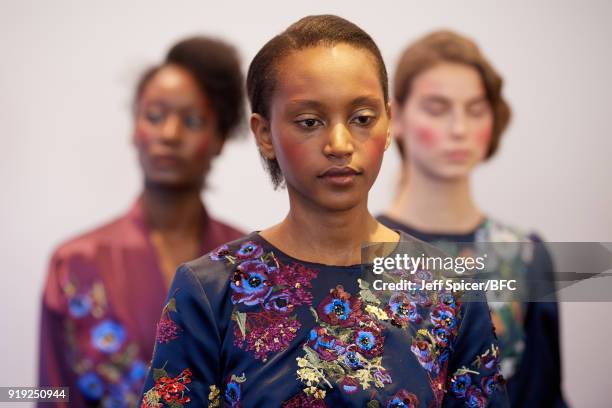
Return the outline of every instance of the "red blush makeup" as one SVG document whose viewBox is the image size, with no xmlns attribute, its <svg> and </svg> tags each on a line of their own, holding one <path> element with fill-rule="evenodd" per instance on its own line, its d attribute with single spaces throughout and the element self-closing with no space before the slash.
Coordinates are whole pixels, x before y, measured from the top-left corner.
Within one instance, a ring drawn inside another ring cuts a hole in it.
<svg viewBox="0 0 612 408">
<path fill-rule="evenodd" d="M 426 147 L 433 147 L 437 144 L 439 139 L 435 131 L 425 127 L 420 127 L 415 130 L 417 138 L 417 141 L 421 144 Z"/>
</svg>

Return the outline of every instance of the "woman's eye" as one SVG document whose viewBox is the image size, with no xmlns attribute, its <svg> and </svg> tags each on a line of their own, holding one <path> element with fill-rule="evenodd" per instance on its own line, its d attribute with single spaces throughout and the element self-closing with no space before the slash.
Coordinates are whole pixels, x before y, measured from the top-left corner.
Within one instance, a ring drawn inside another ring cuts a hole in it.
<svg viewBox="0 0 612 408">
<path fill-rule="evenodd" d="M 299 126 L 305 129 L 313 129 L 323 124 L 320 120 L 313 118 L 307 118 L 305 119 L 297 120 L 295 123 Z"/>
<path fill-rule="evenodd" d="M 147 120 L 148 121 L 153 124 L 159 124 L 163 122 L 165 118 L 165 114 L 161 111 L 146 111 L 144 115 Z"/>
<path fill-rule="evenodd" d="M 429 114 L 433 116 L 441 116 L 445 114 L 447 112 L 448 108 L 445 104 L 441 103 L 433 102 L 435 103 L 428 103 L 424 105 L 424 110 Z"/>
<path fill-rule="evenodd" d="M 204 120 L 198 115 L 187 115 L 183 120 L 184 126 L 188 128 L 193 130 L 197 130 L 201 128 L 204 124 Z"/>
<path fill-rule="evenodd" d="M 371 124 L 374 120 L 375 118 L 374 116 L 366 115 L 360 115 L 355 117 L 352 121 L 358 125 L 363 126 L 367 126 Z"/>
<path fill-rule="evenodd" d="M 481 117 L 487 113 L 489 109 L 489 108 L 488 104 L 483 102 L 484 103 L 480 103 L 472 105 L 468 107 L 467 112 L 470 116 L 475 117 Z"/>
</svg>

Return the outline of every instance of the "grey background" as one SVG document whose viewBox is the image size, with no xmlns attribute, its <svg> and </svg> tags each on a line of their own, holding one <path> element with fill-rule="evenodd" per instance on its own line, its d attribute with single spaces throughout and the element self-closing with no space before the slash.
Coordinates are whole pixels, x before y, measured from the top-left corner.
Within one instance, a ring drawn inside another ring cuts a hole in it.
<svg viewBox="0 0 612 408">
<path fill-rule="evenodd" d="M 612 241 L 611 135 L 610 130 L 612 84 L 611 1 L 541 1 L 535 2 L 451 1 L 374 1 L 259 1 L 255 2 L 165 1 L 9 1 L 0 1 L 0 109 L 1 141 L 0 258 L 2 262 L 2 290 L 0 297 L 0 385 L 34 385 L 36 374 L 39 300 L 50 250 L 61 241 L 125 211 L 140 189 L 140 177 L 130 139 L 129 103 L 134 82 L 145 65 L 158 61 L 175 40 L 194 33 L 212 34 L 234 42 L 242 52 L 245 68 L 256 51 L 272 36 L 298 18 L 313 13 L 335 13 L 358 23 L 376 39 L 391 70 L 405 44 L 433 28 L 449 27 L 474 37 L 506 79 L 506 94 L 514 110 L 514 120 L 504 138 L 500 153 L 493 161 L 479 168 L 474 181 L 477 200 L 488 213 L 516 226 L 540 232 L 545 239 L 557 241 Z M 612 327 L 610 321 L 611 303 L 567 303 L 561 305 L 565 392 L 569 401 L 578 407 L 602 407 L 609 404 Z M 278 221 L 288 208 L 285 192 L 274 193 L 261 167 L 251 136 L 246 132 L 242 141 L 230 144 L 215 165 L 204 197 L 211 213 L 248 230 L 259 229 Z M 371 194 L 371 210 L 378 213 L 389 203 L 399 162 L 394 148 L 388 151 L 379 179 Z"/>
</svg>

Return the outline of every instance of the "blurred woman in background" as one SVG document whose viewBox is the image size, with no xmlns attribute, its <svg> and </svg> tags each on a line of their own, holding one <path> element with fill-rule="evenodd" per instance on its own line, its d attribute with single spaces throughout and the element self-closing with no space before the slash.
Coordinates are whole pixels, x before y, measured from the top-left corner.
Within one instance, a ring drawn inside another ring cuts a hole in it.
<svg viewBox="0 0 612 408">
<path fill-rule="evenodd" d="M 196 258 L 222 243 L 242 236 L 241 232 L 210 217 L 201 201 L 201 193 L 212 161 L 220 153 L 225 142 L 232 137 L 243 116 L 243 78 L 238 57 L 234 48 L 220 41 L 202 37 L 194 37 L 180 42 L 172 47 L 163 63 L 146 71 L 137 85 L 134 101 L 134 120 L 133 143 L 138 153 L 143 176 L 143 192 L 127 213 L 111 222 L 60 245 L 51 259 L 42 304 L 39 380 L 41 386 L 70 387 L 71 406 L 133 406 L 142 387 L 147 363 L 152 356 L 157 324 L 175 268 L 183 262 Z"/>
<path fill-rule="evenodd" d="M 501 136 L 511 116 L 509 107 L 502 96 L 502 79 L 472 40 L 449 31 L 438 31 L 425 36 L 408 47 L 401 57 L 395 74 L 393 108 L 394 135 L 402 158 L 401 178 L 396 196 L 387 212 L 378 218 L 384 225 L 404 231 L 424 241 L 444 244 L 445 250 L 465 250 L 463 243 L 512 241 L 531 241 L 538 244 L 531 255 L 524 251 L 510 258 L 498 257 L 516 274 L 549 282 L 553 282 L 551 258 L 537 236 L 529 235 L 489 217 L 475 203 L 471 191 L 472 170 L 480 163 L 491 158 L 498 149 Z M 493 321 L 500 341 L 502 374 L 508 379 L 508 390 L 513 407 L 541 407 L 564 406 L 561 390 L 561 369 L 559 351 L 559 330 L 557 305 L 554 301 L 537 303 L 503 302 L 491 303 Z"/>
</svg>

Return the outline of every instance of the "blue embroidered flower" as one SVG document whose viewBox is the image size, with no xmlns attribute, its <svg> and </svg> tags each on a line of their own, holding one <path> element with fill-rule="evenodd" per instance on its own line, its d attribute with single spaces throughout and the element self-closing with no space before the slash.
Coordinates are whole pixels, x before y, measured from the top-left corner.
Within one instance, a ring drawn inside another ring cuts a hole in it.
<svg viewBox="0 0 612 408">
<path fill-rule="evenodd" d="M 288 290 L 283 290 L 283 291 L 272 294 L 268 299 L 265 304 L 265 308 L 268 310 L 278 312 L 284 314 L 292 313 L 294 306 L 291 302 L 291 294 Z"/>
<path fill-rule="evenodd" d="M 241 399 L 241 386 L 238 382 L 234 381 L 229 381 L 226 387 L 225 395 L 225 399 L 227 403 L 231 407 L 238 407 Z"/>
<path fill-rule="evenodd" d="M 319 327 L 311 330 L 309 334 L 309 340 L 306 344 L 316 351 L 321 359 L 328 361 L 332 361 L 336 360 L 337 356 L 345 351 L 346 348 L 342 341 L 328 334 L 326 328 Z"/>
<path fill-rule="evenodd" d="M 74 318 L 81 318 L 87 315 L 91 309 L 92 303 L 90 297 L 86 295 L 76 295 L 70 299 L 68 304 L 69 312 Z"/>
<path fill-rule="evenodd" d="M 430 319 L 432 323 L 436 326 L 442 326 L 447 328 L 452 331 L 456 325 L 454 310 L 444 304 L 437 304 L 431 312 Z"/>
<path fill-rule="evenodd" d="M 471 385 L 468 389 L 466 393 L 466 406 L 472 408 L 482 408 L 486 407 L 487 403 L 486 398 L 482 394 L 481 390 L 475 386 Z"/>
<path fill-rule="evenodd" d="M 441 347 L 445 348 L 449 346 L 449 342 L 451 333 L 449 329 L 443 326 L 435 326 L 433 329 L 433 333 L 436 340 L 436 343 Z"/>
<path fill-rule="evenodd" d="M 378 356 L 382 354 L 384 350 L 384 342 L 379 328 L 366 327 L 355 331 L 353 341 L 357 346 L 359 352 L 369 358 Z"/>
<path fill-rule="evenodd" d="M 395 394 L 386 404 L 386 408 L 416 408 L 420 405 L 418 399 L 415 394 L 410 393 L 403 389 Z"/>
<path fill-rule="evenodd" d="M 230 286 L 233 290 L 232 299 L 233 304 L 241 303 L 250 306 L 265 302 L 264 301 L 272 291 L 272 285 L 268 275 L 276 269 L 258 260 L 252 261 L 246 261 L 240 264 L 235 272 Z"/>
<path fill-rule="evenodd" d="M 102 381 L 97 374 L 92 372 L 88 372 L 79 377 L 78 381 L 78 385 L 79 389 L 87 401 L 93 402 L 101 399 L 103 395 L 104 390 L 104 386 Z"/>
<path fill-rule="evenodd" d="M 361 358 L 357 352 L 353 351 L 347 351 L 344 355 L 343 362 L 350 368 L 354 370 L 356 370 L 361 369 L 365 367 L 365 361 Z"/>
<path fill-rule="evenodd" d="M 135 360 L 130 369 L 129 376 L 129 380 L 134 383 L 138 383 L 144 379 L 147 373 L 147 367 L 144 362 L 140 360 Z"/>
<path fill-rule="evenodd" d="M 116 384 L 109 385 L 109 393 L 105 398 L 102 404 L 104 408 L 127 408 L 130 406 L 128 402 L 131 392 L 130 388 L 127 384 L 123 383 Z"/>
<path fill-rule="evenodd" d="M 211 260 L 216 261 L 220 261 L 225 259 L 230 253 L 229 246 L 227 245 L 222 245 L 211 252 L 209 256 Z"/>
<path fill-rule="evenodd" d="M 357 298 L 352 298 L 350 294 L 344 291 L 343 286 L 337 286 L 335 289 L 331 290 L 329 295 L 320 303 L 317 310 L 321 319 L 327 323 L 343 327 L 347 327 L 355 325 L 361 315 L 361 301 Z"/>
<path fill-rule="evenodd" d="M 91 335 L 92 342 L 94 347 L 103 352 L 108 354 L 116 352 L 120 349 L 126 338 L 126 331 L 122 326 L 110 319 L 107 319 L 92 328 Z"/>
<path fill-rule="evenodd" d="M 444 292 L 440 294 L 439 298 L 440 302 L 444 304 L 454 310 L 456 307 L 456 301 L 455 297 L 452 293 L 448 292 Z"/>
<path fill-rule="evenodd" d="M 490 376 L 482 378 L 481 383 L 482 388 L 487 396 L 491 396 L 495 390 L 498 382 L 498 375 L 492 375 L 494 376 Z"/>
<path fill-rule="evenodd" d="M 402 292 L 394 293 L 391 297 L 388 306 L 384 308 L 392 323 L 397 326 L 402 327 L 406 326 L 408 322 L 419 323 L 423 320 L 418 312 L 416 303 L 410 300 L 408 296 Z"/>
<path fill-rule="evenodd" d="M 465 398 L 466 393 L 468 388 L 471 384 L 471 378 L 469 374 L 465 373 L 466 374 L 457 375 L 453 376 L 450 381 L 451 386 L 451 390 L 456 397 L 461 398 Z"/>
<path fill-rule="evenodd" d="M 259 258 L 263 253 L 263 248 L 259 245 L 251 241 L 243 243 L 236 253 L 236 258 L 243 260 Z"/>
</svg>

